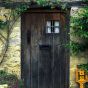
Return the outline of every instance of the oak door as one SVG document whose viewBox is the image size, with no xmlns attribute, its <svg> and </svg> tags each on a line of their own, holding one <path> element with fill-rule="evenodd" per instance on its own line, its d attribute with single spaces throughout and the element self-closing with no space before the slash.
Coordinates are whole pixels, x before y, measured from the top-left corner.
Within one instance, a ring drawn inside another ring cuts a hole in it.
<svg viewBox="0 0 88 88">
<path fill-rule="evenodd" d="M 21 42 L 27 46 L 25 47 L 24 45 L 25 50 L 24 48 L 24 60 L 23 64 L 24 64 L 23 68 L 26 69 L 23 75 L 26 77 L 24 77 L 26 88 L 68 88 L 67 75 L 68 72 L 67 67 L 68 67 L 66 63 L 67 62 L 65 45 L 66 41 L 65 19 L 66 19 L 64 13 L 45 13 L 33 12 L 31 13 L 27 13 L 23 16 L 24 22 L 22 30 L 22 35 L 24 35 L 24 41 Z"/>
</svg>

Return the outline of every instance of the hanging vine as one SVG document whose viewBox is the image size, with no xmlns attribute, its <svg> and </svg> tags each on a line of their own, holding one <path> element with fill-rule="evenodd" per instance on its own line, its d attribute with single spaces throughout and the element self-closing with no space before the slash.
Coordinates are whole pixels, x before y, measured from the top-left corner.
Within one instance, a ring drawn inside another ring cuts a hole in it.
<svg viewBox="0 0 88 88">
<path fill-rule="evenodd" d="M 6 16 L 6 22 L 2 21 L 1 20 L 1 24 L 0 29 L 7 32 L 6 33 L 7 35 L 5 36 L 1 33 L 0 32 L 1 40 L 3 36 L 5 42 L 3 44 L 2 53 L 1 51 L 2 58 L 1 56 L 0 64 L 3 62 L 6 55 L 6 53 L 8 50 L 9 44 L 9 40 L 12 29 L 13 25 L 12 25 L 15 20 L 13 22 L 12 16 L 12 12 L 14 11 L 11 10 L 9 11 L 10 15 L 8 15 L 8 20 Z M 5 15 L 5 14 L 4 13 L 4 15 Z M 5 31 L 5 29 L 6 29 L 6 30 Z"/>
<path fill-rule="evenodd" d="M 9 39 L 10 39 L 10 36 L 12 31 L 15 23 L 16 23 L 19 18 L 22 12 L 23 12 L 28 9 L 27 8 L 29 8 L 29 6 L 24 4 L 18 6 L 17 8 L 13 9 L 12 8 L 11 9 L 9 8 L 9 10 L 8 13 L 9 15 L 6 16 L 6 13 L 3 16 L 5 16 L 6 19 L 6 21 L 0 20 L 0 31 L 6 31 L 7 34 L 7 36 L 5 36 L 0 32 L 0 40 L 1 40 L 1 42 L 3 42 L 3 48 L 2 49 L 1 55 L 2 55 L 1 60 L 0 60 L 0 66 L 3 62 L 5 58 L 6 54 L 8 50 L 8 47 L 9 47 Z M 3 41 L 3 38 L 4 38 L 4 41 Z M 5 29 L 6 29 L 6 30 Z M 4 42 L 5 41 L 5 42 Z"/>
</svg>

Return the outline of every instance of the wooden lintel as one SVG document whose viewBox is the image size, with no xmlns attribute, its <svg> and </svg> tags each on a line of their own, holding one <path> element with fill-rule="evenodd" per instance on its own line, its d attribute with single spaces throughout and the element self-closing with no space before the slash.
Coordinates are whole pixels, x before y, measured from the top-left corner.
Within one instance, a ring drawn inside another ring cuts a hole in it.
<svg viewBox="0 0 88 88">
<path fill-rule="evenodd" d="M 0 2 L 0 7 L 12 8 L 16 8 L 18 6 L 22 4 L 27 4 L 31 7 L 30 8 L 40 7 L 42 6 L 39 6 L 34 3 L 34 4 L 30 2 L 6 2 L 8 3 L 4 2 Z M 88 6 L 88 2 L 78 1 L 73 1 L 71 2 L 59 2 L 61 3 L 56 5 L 58 6 L 62 6 L 60 5 L 63 4 L 61 5 L 66 4 L 67 7 L 73 7 L 71 6 L 81 7 Z"/>
<path fill-rule="evenodd" d="M 71 8 L 73 6 L 77 7 L 81 7 L 88 6 L 88 2 L 79 1 L 76 1 L 72 2 L 68 2 L 68 4 Z"/>
</svg>

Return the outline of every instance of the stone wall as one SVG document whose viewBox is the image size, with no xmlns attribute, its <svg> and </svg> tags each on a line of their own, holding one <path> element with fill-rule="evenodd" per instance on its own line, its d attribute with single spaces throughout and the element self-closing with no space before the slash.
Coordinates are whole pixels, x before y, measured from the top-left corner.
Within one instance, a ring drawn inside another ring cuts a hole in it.
<svg viewBox="0 0 88 88">
<path fill-rule="evenodd" d="M 10 36 L 10 40 L 9 47 L 7 54 L 4 61 L 0 66 L 0 70 L 4 70 L 10 73 L 16 74 L 19 78 L 20 76 L 20 41 L 21 43 L 20 36 L 20 19 L 18 19 L 18 21 L 14 26 L 14 27 Z"/>
</svg>

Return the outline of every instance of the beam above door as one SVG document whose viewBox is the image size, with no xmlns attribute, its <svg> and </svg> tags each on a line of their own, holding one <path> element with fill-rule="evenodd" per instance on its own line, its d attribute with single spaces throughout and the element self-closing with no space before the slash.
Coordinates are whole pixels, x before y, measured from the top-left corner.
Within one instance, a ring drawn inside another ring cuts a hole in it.
<svg viewBox="0 0 88 88">
<path fill-rule="evenodd" d="M 39 7 L 41 6 L 37 5 L 35 4 L 37 3 L 27 2 L 2 2 L 4 1 L 0 2 L 0 7 L 4 7 L 10 9 L 8 8 L 12 8 L 12 9 L 17 7 L 18 6 L 22 4 L 26 4 L 30 6 L 30 8 Z M 66 2 L 59 2 L 61 3 L 56 5 L 58 6 L 62 4 L 62 5 L 65 4 L 68 6 L 66 7 L 73 7 L 71 6 L 80 7 L 88 6 L 88 2 L 80 1 L 74 1 L 68 2 L 64 1 Z"/>
</svg>

